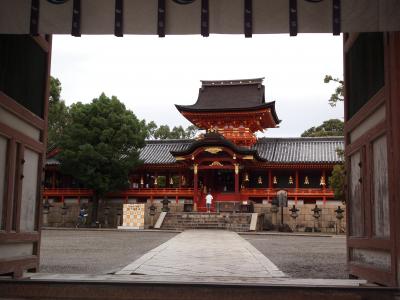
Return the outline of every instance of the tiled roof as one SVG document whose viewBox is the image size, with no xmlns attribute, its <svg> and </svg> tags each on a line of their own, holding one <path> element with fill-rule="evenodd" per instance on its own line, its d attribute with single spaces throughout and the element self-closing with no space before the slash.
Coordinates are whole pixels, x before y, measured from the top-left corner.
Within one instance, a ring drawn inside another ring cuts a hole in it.
<svg viewBox="0 0 400 300">
<path fill-rule="evenodd" d="M 344 160 L 337 155 L 337 149 L 344 150 L 344 141 L 343 137 L 323 137 L 319 138 L 260 138 L 257 143 L 252 148 L 257 150 L 260 157 L 272 163 L 338 163 Z M 168 164 L 176 162 L 170 151 L 182 151 L 188 149 L 195 140 L 152 140 L 146 142 L 146 146 L 141 150 L 139 158 L 146 164 Z M 48 158 L 46 164 L 49 165 L 55 165 L 60 163 L 54 158 Z"/>
<path fill-rule="evenodd" d="M 260 138 L 253 148 L 258 151 L 260 157 L 272 163 L 336 163 L 344 161 L 337 155 L 336 149 L 344 149 L 344 141 L 342 137 L 324 137 L 322 138 Z M 179 151 L 186 150 L 194 140 L 159 140 L 155 141 L 148 141 L 145 147 L 141 150 L 140 157 L 147 164 L 165 164 L 174 163 L 175 159 L 170 153 L 170 151 Z"/>
<path fill-rule="evenodd" d="M 253 148 L 257 149 L 260 156 L 270 162 L 279 163 L 334 163 L 341 162 L 344 160 L 339 157 L 336 150 L 339 149 L 344 150 L 344 141 L 343 137 L 323 137 L 319 138 L 260 138 Z"/>
<path fill-rule="evenodd" d="M 170 151 L 182 151 L 187 149 L 194 140 L 154 140 L 150 141 L 146 141 L 146 146 L 141 150 L 140 154 L 139 159 L 143 160 L 145 164 L 167 164 L 175 162 L 175 158 L 171 155 Z"/>
</svg>

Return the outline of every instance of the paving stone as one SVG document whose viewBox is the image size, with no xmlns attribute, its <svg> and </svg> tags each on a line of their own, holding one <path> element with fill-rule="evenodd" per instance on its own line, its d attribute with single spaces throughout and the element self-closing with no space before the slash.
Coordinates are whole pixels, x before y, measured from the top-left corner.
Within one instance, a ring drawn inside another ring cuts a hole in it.
<svg viewBox="0 0 400 300">
<path fill-rule="evenodd" d="M 212 276 L 255 277 L 274 278 L 285 277 L 285 274 L 278 269 L 271 261 L 244 239 L 234 232 L 219 230 L 187 230 L 163 244 L 147 253 L 140 258 L 116 273 L 120 275 L 139 274 L 158 276 Z"/>
</svg>

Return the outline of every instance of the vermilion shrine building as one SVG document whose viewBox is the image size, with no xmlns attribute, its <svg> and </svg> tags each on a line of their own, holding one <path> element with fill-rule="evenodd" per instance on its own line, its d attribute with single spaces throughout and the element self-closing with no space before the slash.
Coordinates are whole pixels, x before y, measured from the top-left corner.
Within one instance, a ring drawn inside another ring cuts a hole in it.
<svg viewBox="0 0 400 300">
<path fill-rule="evenodd" d="M 337 205 L 328 180 L 334 165 L 342 162 L 336 151 L 344 149 L 344 141 L 342 137 L 307 138 L 257 138 L 255 132 L 277 127 L 280 121 L 275 110 L 275 102 L 265 102 L 265 88 L 262 78 L 253 79 L 220 81 L 203 81 L 195 105 L 175 105 L 179 112 L 197 127 L 207 131 L 193 140 L 149 140 L 141 151 L 140 158 L 144 163 L 139 169 L 133 170 L 130 178 L 131 188 L 108 197 L 126 202 L 152 202 L 165 196 L 177 204 L 186 204 L 186 210 L 205 211 L 205 194 L 210 191 L 214 198 L 213 211 L 238 211 L 241 203 L 250 201 L 260 204 L 269 204 L 276 196 L 278 191 L 283 189 L 287 191 L 290 205 L 316 204 L 320 205 L 332 204 Z M 91 197 L 92 191 L 81 187 L 74 179 L 61 175 L 58 171 L 57 151 L 51 151 L 47 159 L 44 197 L 63 202 L 69 198 L 81 199 Z M 184 205 L 177 209 L 184 210 Z"/>
</svg>

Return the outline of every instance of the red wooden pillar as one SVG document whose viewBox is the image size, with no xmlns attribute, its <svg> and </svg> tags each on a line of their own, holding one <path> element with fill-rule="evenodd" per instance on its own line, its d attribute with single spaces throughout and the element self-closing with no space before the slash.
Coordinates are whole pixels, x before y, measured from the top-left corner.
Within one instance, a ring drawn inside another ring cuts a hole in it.
<svg viewBox="0 0 400 300">
<path fill-rule="evenodd" d="M 193 194 L 194 206 L 197 207 L 198 201 L 198 168 L 198 164 L 194 164 L 193 167 L 194 172 L 193 187 Z"/>
<path fill-rule="evenodd" d="M 295 182 L 296 186 L 294 187 L 296 187 L 295 194 L 296 192 L 295 197 L 295 205 L 297 205 L 298 199 L 297 192 L 298 194 L 299 184 L 299 172 L 300 171 L 296 170 L 295 177 Z"/>
<path fill-rule="evenodd" d="M 268 187 L 272 192 L 273 184 L 273 176 L 272 171 L 270 168 L 268 171 Z M 268 193 L 268 195 L 267 200 L 270 201 L 271 201 L 270 197 L 270 193 Z"/>
<path fill-rule="evenodd" d="M 327 181 L 326 176 L 326 172 L 324 169 L 322 172 L 322 176 L 324 180 L 324 184 L 322 185 L 323 195 L 323 205 L 327 204 L 326 203 L 326 183 Z"/>
<path fill-rule="evenodd" d="M 176 196 L 176 204 L 180 203 L 179 202 L 179 199 L 177 194 Z"/>
<path fill-rule="evenodd" d="M 238 198 L 239 198 L 240 193 L 239 188 L 239 164 L 234 164 L 235 176 L 235 182 L 234 180 L 235 188 L 235 193 Z"/>
</svg>

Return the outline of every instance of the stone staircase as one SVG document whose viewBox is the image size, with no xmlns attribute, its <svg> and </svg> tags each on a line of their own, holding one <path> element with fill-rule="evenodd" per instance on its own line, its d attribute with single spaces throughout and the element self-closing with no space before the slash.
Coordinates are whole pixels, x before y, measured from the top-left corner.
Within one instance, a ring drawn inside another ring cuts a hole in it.
<svg viewBox="0 0 400 300">
<path fill-rule="evenodd" d="M 169 230 L 201 229 L 219 229 L 235 231 L 239 232 L 250 231 L 250 226 L 252 215 L 251 213 L 216 213 L 188 212 L 183 213 L 167 213 L 163 223 L 160 229 Z"/>
</svg>

